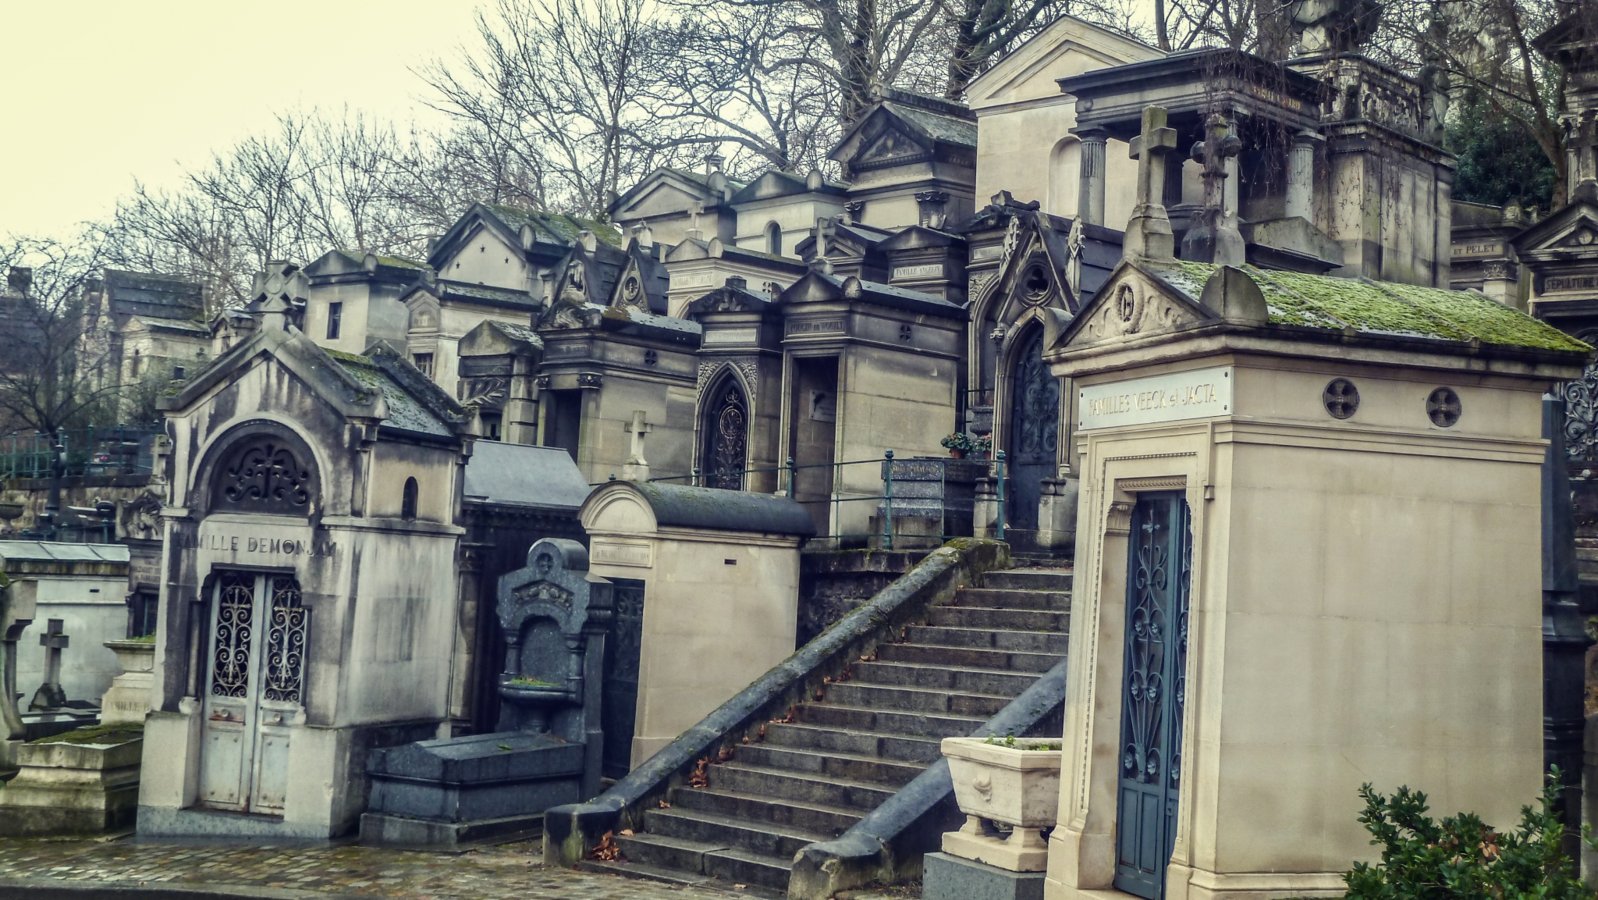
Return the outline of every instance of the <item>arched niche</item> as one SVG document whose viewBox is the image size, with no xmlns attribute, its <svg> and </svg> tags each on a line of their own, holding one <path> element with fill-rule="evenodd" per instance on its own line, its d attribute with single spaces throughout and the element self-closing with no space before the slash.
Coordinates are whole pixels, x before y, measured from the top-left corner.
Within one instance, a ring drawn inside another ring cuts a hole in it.
<svg viewBox="0 0 1598 900">
<path fill-rule="evenodd" d="M 1050 154 L 1048 178 L 1048 200 L 1046 211 L 1055 215 L 1070 217 L 1076 217 L 1081 178 L 1080 163 L 1081 155 L 1080 140 L 1074 136 L 1067 136 L 1056 143 Z"/>
<path fill-rule="evenodd" d="M 699 465 L 703 486 L 743 491 L 747 480 L 751 412 L 748 391 L 732 366 L 725 366 L 709 381 L 700 401 L 699 432 Z"/>
<path fill-rule="evenodd" d="M 314 453 L 305 441 L 283 424 L 265 420 L 256 420 L 237 425 L 213 446 L 197 484 L 204 486 L 200 500 L 207 513 L 239 512 L 300 517 L 309 517 L 321 509 L 320 477 Z"/>
</svg>

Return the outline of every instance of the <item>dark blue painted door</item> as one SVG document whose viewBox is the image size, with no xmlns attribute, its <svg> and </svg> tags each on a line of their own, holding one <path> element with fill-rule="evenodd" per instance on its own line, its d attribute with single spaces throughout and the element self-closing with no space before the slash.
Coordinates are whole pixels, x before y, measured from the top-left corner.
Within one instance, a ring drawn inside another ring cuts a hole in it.
<svg viewBox="0 0 1598 900">
<path fill-rule="evenodd" d="M 1008 526 L 1021 532 L 1033 532 L 1039 527 L 1039 507 L 1044 479 L 1054 476 L 1056 469 L 1060 408 L 1060 384 L 1042 358 L 1044 333 L 1041 326 L 1033 325 L 1029 334 L 1023 336 L 1014 359 L 1010 384 L 1010 422 L 1007 458 L 1009 471 Z"/>
<path fill-rule="evenodd" d="M 1117 862 L 1115 888 L 1153 900 L 1164 896 L 1165 873 L 1174 842 L 1180 773 L 1188 625 L 1188 607 L 1191 542 L 1188 508 L 1181 492 L 1140 494 L 1133 513 L 1129 538 L 1117 828 Z"/>
<path fill-rule="evenodd" d="M 634 735 L 641 648 L 641 636 L 645 596 L 645 583 L 639 580 L 612 579 L 614 611 L 604 649 L 604 682 L 602 691 L 601 726 L 603 730 L 602 773 L 606 778 L 621 778 L 630 770 L 631 745 Z"/>
</svg>

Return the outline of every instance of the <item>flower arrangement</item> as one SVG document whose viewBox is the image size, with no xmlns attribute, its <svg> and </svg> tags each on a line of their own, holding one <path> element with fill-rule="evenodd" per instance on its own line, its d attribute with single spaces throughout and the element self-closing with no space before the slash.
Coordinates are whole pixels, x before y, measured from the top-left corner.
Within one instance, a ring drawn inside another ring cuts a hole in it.
<svg viewBox="0 0 1598 900">
<path fill-rule="evenodd" d="M 972 441 L 971 451 L 981 456 L 985 456 L 992 451 L 993 443 L 993 439 L 991 434 L 984 434 L 976 436 Z"/>
<path fill-rule="evenodd" d="M 965 432 L 956 432 L 948 434 L 939 442 L 944 448 L 952 450 L 967 451 L 973 448 L 973 437 Z"/>
</svg>

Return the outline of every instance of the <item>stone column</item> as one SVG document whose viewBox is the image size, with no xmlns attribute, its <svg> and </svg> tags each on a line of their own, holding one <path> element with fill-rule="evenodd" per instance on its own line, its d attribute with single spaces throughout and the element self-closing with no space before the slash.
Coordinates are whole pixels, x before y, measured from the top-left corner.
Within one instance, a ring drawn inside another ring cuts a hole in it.
<svg viewBox="0 0 1598 900">
<path fill-rule="evenodd" d="M 1080 181 L 1078 218 L 1085 222 L 1098 225 L 1105 225 L 1106 173 L 1106 157 L 1107 133 L 1098 127 L 1077 132 L 1080 139 Z"/>
<path fill-rule="evenodd" d="M 1287 162 L 1285 216 L 1289 218 L 1300 218 L 1308 221 L 1312 220 L 1315 144 L 1322 139 L 1314 131 L 1304 130 L 1294 135 Z"/>
</svg>

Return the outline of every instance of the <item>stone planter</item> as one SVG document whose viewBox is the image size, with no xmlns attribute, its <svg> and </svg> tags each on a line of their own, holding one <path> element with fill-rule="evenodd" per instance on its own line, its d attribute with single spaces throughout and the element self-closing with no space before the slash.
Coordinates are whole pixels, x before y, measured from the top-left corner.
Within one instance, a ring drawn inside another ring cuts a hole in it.
<svg viewBox="0 0 1598 900">
<path fill-rule="evenodd" d="M 112 683 L 102 698 L 101 722 L 108 725 L 113 724 L 143 723 L 150 706 L 150 699 L 153 687 L 153 669 L 155 658 L 155 645 L 153 641 L 130 640 L 111 640 L 103 644 L 115 653 L 121 672 L 113 678 Z"/>
<path fill-rule="evenodd" d="M 1046 870 L 1047 850 L 1041 831 L 1054 825 L 1057 818 L 1061 757 L 1058 740 L 1017 739 L 1012 747 L 978 738 L 945 738 L 940 747 L 948 761 L 957 803 L 967 819 L 961 830 L 944 834 L 942 848 L 945 853 L 1015 872 L 1038 872 Z M 999 825 L 1010 826 L 1008 838 L 999 835 Z M 1046 744 L 1057 749 L 1033 749 Z"/>
</svg>

